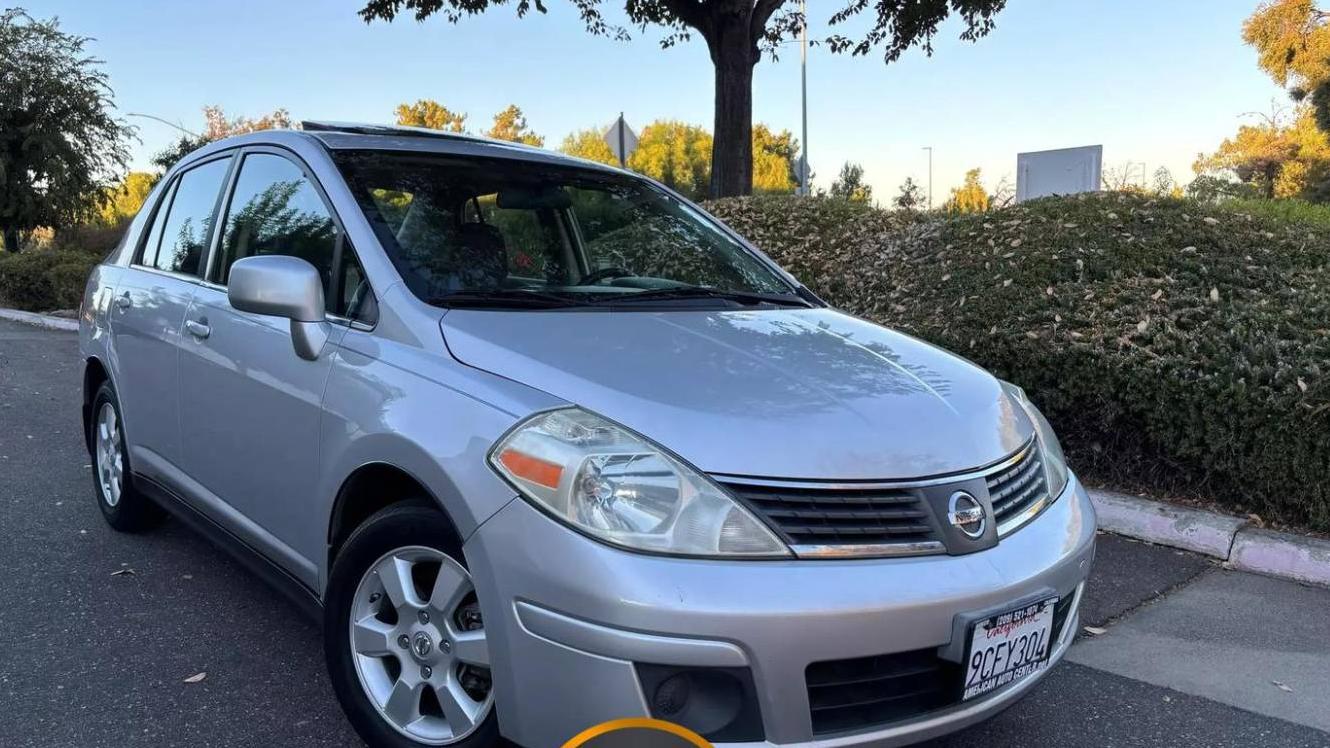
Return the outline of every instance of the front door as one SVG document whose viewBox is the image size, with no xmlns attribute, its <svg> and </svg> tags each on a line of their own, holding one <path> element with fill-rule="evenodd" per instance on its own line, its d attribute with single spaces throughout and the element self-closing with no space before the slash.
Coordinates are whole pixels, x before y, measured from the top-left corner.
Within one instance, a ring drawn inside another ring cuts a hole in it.
<svg viewBox="0 0 1330 748">
<path fill-rule="evenodd" d="M 164 191 L 130 269 L 123 273 L 111 306 L 110 324 L 117 376 L 125 383 L 118 388 L 132 470 L 174 487 L 181 462 L 178 356 L 185 313 L 199 287 L 200 262 L 206 248 L 216 206 L 232 158 L 223 157 L 183 171 Z"/>
<path fill-rule="evenodd" d="M 323 549 L 328 527 L 312 513 L 319 466 L 319 430 L 322 395 L 334 351 L 347 328 L 334 323 L 332 337 L 317 360 L 304 360 L 295 353 L 286 319 L 237 311 L 229 304 L 225 288 L 231 264 L 244 257 L 269 254 L 293 255 L 309 261 L 322 274 L 330 312 L 337 314 L 337 269 L 344 243 L 342 234 L 311 176 L 286 156 L 268 150 L 243 155 L 205 286 L 198 291 L 186 316 L 180 367 L 184 413 L 181 423 L 183 455 L 189 475 L 224 503 L 228 523 L 248 543 L 280 561 L 287 571 L 312 586 L 317 578 L 317 559 L 310 557 L 310 549 Z"/>
</svg>

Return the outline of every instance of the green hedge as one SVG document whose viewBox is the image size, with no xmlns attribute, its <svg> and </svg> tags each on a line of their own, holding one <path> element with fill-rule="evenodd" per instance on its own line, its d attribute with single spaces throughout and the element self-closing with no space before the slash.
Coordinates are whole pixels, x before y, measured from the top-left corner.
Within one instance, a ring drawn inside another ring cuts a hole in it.
<svg viewBox="0 0 1330 748">
<path fill-rule="evenodd" d="M 70 250 L 34 250 L 21 253 L 0 253 L 0 305 L 35 312 L 74 309 L 79 306 L 87 278 L 93 267 L 102 260 L 100 255 Z"/>
<path fill-rule="evenodd" d="M 1330 227 L 1321 222 L 1287 220 L 1184 201 L 1109 194 L 1035 201 L 992 213 L 955 216 L 873 215 L 824 201 L 770 198 L 715 202 L 707 206 L 840 308 L 946 346 L 1026 388 L 1060 432 L 1074 468 L 1091 482 L 1160 494 L 1202 498 L 1273 520 L 1330 530 L 1330 371 Z"/>
</svg>

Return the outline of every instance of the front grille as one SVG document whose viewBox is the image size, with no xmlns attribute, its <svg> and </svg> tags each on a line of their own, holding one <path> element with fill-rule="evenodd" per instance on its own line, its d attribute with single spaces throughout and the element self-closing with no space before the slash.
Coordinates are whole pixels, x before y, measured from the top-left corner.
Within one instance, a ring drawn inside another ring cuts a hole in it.
<svg viewBox="0 0 1330 748">
<path fill-rule="evenodd" d="M 814 735 L 865 729 L 911 718 L 953 704 L 959 695 L 960 665 L 938 658 L 936 648 L 871 657 L 814 663 L 807 667 L 806 678 Z"/>
<path fill-rule="evenodd" d="M 794 546 L 913 544 L 938 540 L 929 518 L 929 513 L 918 495 L 908 490 L 762 486 L 742 484 L 726 484 L 728 488 L 760 514 Z"/>
<path fill-rule="evenodd" d="M 814 735 L 873 729 L 911 719 L 958 704 L 961 694 L 962 665 L 939 658 L 935 648 L 886 655 L 813 663 L 808 666 L 805 673 Z M 1057 646 L 1077 596 L 1073 590 L 1055 604 L 1051 641 Z"/>
<path fill-rule="evenodd" d="M 988 476 L 986 480 L 994 518 L 1000 528 L 1004 522 L 1019 517 L 1021 512 L 1048 498 L 1048 489 L 1042 457 L 1037 441 L 1031 443 L 1015 464 Z"/>
</svg>

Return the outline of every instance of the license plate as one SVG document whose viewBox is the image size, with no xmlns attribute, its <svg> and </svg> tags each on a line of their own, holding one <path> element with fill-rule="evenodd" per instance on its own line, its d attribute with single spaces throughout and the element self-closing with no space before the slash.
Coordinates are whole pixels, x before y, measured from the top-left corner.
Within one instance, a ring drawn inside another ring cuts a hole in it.
<svg viewBox="0 0 1330 748">
<path fill-rule="evenodd" d="M 1052 635 L 1054 611 L 1058 598 L 1054 597 L 978 621 L 971 627 L 962 700 L 969 700 L 1038 672 L 1047 666 L 1052 650 Z"/>
</svg>

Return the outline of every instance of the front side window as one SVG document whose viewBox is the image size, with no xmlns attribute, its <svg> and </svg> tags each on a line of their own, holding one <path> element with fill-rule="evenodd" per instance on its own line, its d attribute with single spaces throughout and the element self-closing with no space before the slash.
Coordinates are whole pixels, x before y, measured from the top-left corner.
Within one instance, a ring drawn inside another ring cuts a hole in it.
<svg viewBox="0 0 1330 748">
<path fill-rule="evenodd" d="M 231 162 L 229 157 L 212 161 L 185 171 L 176 180 L 157 215 L 144 248 L 141 264 L 162 270 L 190 275 L 199 275 L 201 261 L 208 241 L 218 198 Z"/>
<path fill-rule="evenodd" d="M 526 307 L 541 301 L 556 305 L 737 298 L 752 302 L 805 305 L 782 276 L 724 232 L 710 218 L 644 180 L 587 169 L 504 159 L 461 158 L 440 154 L 342 150 L 334 156 L 384 248 L 410 288 L 420 299 L 446 306 L 471 302 L 494 306 L 502 299 L 519 301 Z"/>
<path fill-rule="evenodd" d="M 209 276 L 216 282 L 226 285 L 232 264 L 243 258 L 265 255 L 288 255 L 307 260 L 322 277 L 328 311 L 337 314 L 359 311 L 372 295 L 350 248 L 344 244 L 331 214 L 317 189 L 299 166 L 285 157 L 269 153 L 255 153 L 244 156 L 228 208 L 217 259 Z M 342 268 L 337 267 L 339 245 L 343 245 Z"/>
</svg>

